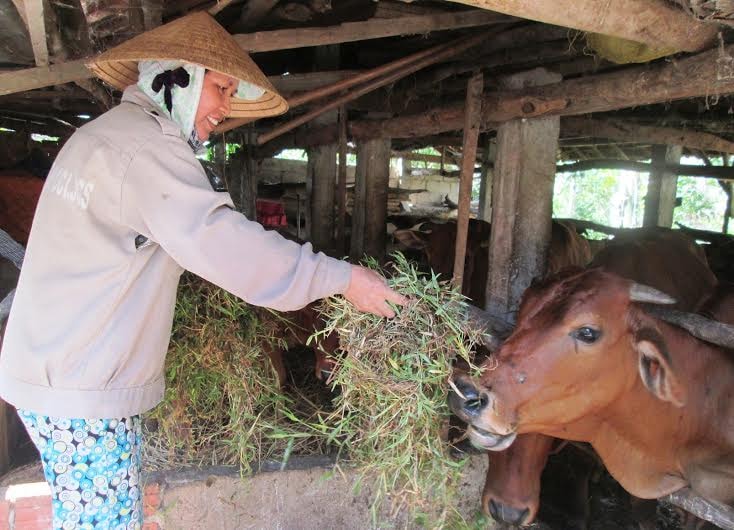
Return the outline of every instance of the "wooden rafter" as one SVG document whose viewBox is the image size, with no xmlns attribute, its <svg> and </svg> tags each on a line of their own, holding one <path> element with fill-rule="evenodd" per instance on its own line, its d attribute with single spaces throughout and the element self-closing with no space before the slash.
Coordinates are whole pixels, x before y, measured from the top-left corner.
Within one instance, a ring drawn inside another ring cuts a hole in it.
<svg viewBox="0 0 734 530">
<path fill-rule="evenodd" d="M 252 53 L 327 44 L 426 32 L 507 22 L 509 19 L 503 15 L 474 11 L 467 11 L 462 13 L 437 16 L 401 17 L 400 22 L 385 19 L 343 24 L 332 28 L 306 28 L 262 32 L 235 36 L 243 47 Z M 90 78 L 94 75 L 84 67 L 85 60 L 81 60 L 28 69 L 0 73 L 0 95 L 2 95 Z"/>
<path fill-rule="evenodd" d="M 682 51 L 699 51 L 711 46 L 714 42 L 718 29 L 716 25 L 704 23 L 673 7 L 663 0 L 617 0 L 613 2 L 605 0 L 534 0 L 530 2 L 526 0 L 453 0 L 461 3 L 514 16 L 572 28 L 587 32 L 598 33 L 647 44 L 651 47 L 669 49 L 671 53 Z"/>
<path fill-rule="evenodd" d="M 260 52 L 350 42 L 395 36 L 420 34 L 429 32 L 510 22 L 507 16 L 478 10 L 438 15 L 407 16 L 394 19 L 373 19 L 365 21 L 344 23 L 337 26 L 312 28 L 300 28 L 284 30 L 266 31 L 247 34 L 234 35 L 235 39 L 242 48 L 250 52 Z"/>
<path fill-rule="evenodd" d="M 24 0 L 12 0 L 13 3 L 17 11 L 25 26 L 28 27 L 26 11 L 25 7 Z"/>
<path fill-rule="evenodd" d="M 681 145 L 685 147 L 707 151 L 734 153 L 734 143 L 713 134 L 692 130 L 642 125 L 627 121 L 615 119 L 594 119 L 567 117 L 562 120 L 562 135 L 566 137 L 577 136 L 584 136 L 615 139 L 643 143 L 670 145 Z"/>
<path fill-rule="evenodd" d="M 557 172 L 573 172 L 584 171 L 594 169 L 615 169 L 642 172 L 651 172 L 655 167 L 653 164 L 628 160 L 612 159 L 591 159 L 570 164 L 558 165 Z M 722 180 L 734 180 L 734 168 L 726 166 L 706 166 L 679 164 L 665 164 L 664 169 L 674 174 L 684 176 L 715 178 Z"/>
<path fill-rule="evenodd" d="M 523 90 L 487 93 L 483 101 L 483 130 L 494 129 L 498 123 L 513 119 L 555 115 L 566 116 L 608 111 L 681 99 L 734 92 L 734 77 L 719 74 L 717 59 L 721 53 L 731 56 L 734 52 L 734 44 L 719 50 L 706 51 L 673 63 L 662 63 L 651 66 L 626 68 L 615 72 L 565 81 L 551 85 Z M 365 139 L 379 137 L 402 138 L 417 138 L 461 129 L 463 121 L 463 104 L 455 103 L 417 114 L 382 120 L 351 121 L 349 130 L 352 137 Z M 322 139 L 321 135 L 333 141 L 336 132 L 325 129 L 321 132 L 312 129 L 303 141 L 317 143 Z"/>
<path fill-rule="evenodd" d="M 46 37 L 46 32 L 43 0 L 24 0 L 24 8 L 27 26 L 30 37 L 35 60 L 37 66 L 44 66 L 49 64 L 49 55 Z"/>
</svg>

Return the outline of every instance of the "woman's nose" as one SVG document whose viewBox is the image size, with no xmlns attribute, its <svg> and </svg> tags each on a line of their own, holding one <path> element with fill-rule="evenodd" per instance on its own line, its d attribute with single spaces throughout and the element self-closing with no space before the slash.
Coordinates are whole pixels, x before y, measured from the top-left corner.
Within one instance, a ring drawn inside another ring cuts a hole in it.
<svg viewBox="0 0 734 530">
<path fill-rule="evenodd" d="M 222 102 L 220 106 L 220 110 L 222 111 L 224 116 L 226 116 L 230 114 L 231 108 L 230 96 L 226 94 L 223 97 L 223 98 Z"/>
</svg>

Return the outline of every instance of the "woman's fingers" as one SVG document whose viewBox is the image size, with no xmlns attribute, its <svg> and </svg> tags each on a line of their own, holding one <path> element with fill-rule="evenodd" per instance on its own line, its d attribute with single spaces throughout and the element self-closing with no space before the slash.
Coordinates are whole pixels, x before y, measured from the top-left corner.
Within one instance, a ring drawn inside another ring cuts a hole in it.
<svg viewBox="0 0 734 530">
<path fill-rule="evenodd" d="M 388 286 L 385 279 L 376 272 L 361 266 L 353 266 L 350 284 L 344 295 L 358 310 L 375 314 L 379 316 L 391 318 L 395 316 L 394 310 L 388 305 L 387 301 L 402 305 L 406 303 L 405 297 L 394 291 Z"/>
</svg>

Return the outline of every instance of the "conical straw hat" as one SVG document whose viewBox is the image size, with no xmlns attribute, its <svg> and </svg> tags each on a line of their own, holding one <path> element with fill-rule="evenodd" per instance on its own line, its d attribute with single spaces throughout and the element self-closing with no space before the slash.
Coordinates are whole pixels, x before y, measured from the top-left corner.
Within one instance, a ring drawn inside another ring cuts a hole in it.
<svg viewBox="0 0 734 530">
<path fill-rule="evenodd" d="M 230 117 L 254 118 L 278 115 L 288 111 L 288 103 L 274 88 L 263 73 L 229 33 L 206 12 L 196 12 L 137 36 L 99 55 L 87 65 L 96 75 L 111 85 L 121 90 L 138 81 L 138 62 L 144 60 L 177 60 L 199 65 L 257 86 L 266 91 L 258 100 L 248 100 L 232 97 Z"/>
</svg>

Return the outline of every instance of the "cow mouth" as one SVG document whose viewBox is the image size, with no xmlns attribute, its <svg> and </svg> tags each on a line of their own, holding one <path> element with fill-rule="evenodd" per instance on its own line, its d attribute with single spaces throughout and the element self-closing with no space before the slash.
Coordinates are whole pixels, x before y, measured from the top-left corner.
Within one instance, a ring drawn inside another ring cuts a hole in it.
<svg viewBox="0 0 734 530">
<path fill-rule="evenodd" d="M 468 430 L 471 443 L 476 447 L 480 449 L 495 451 L 502 451 L 508 448 L 514 441 L 517 436 L 516 432 L 503 435 L 487 431 L 478 427 L 471 425 Z"/>
</svg>

